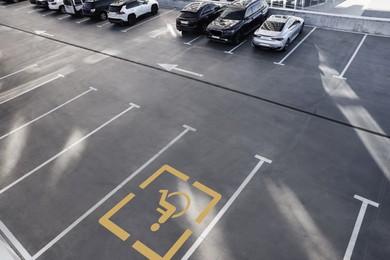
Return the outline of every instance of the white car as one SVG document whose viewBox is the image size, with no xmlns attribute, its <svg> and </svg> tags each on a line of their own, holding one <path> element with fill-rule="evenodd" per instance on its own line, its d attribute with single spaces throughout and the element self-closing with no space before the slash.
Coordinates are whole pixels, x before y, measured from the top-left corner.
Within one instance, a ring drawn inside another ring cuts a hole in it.
<svg viewBox="0 0 390 260">
<path fill-rule="evenodd" d="M 66 13 L 70 14 L 74 16 L 82 16 L 83 0 L 63 0 L 64 2 Z"/>
<path fill-rule="evenodd" d="M 48 5 L 49 9 L 54 10 L 56 10 L 63 14 L 67 13 L 66 12 L 63 0 L 48 0 Z"/>
<path fill-rule="evenodd" d="M 303 31 L 304 25 L 304 19 L 299 17 L 294 16 L 280 15 L 272 15 L 262 24 L 260 28 L 255 31 L 252 42 L 253 46 L 258 47 L 271 49 L 278 50 L 282 50 L 286 51 L 293 40 Z"/>
<path fill-rule="evenodd" d="M 122 24 L 127 23 L 131 24 L 131 25 L 135 23 L 137 18 L 143 15 L 150 13 L 153 15 L 157 14 L 159 7 L 159 3 L 155 0 L 126 0 L 124 1 L 120 0 L 111 4 L 109 8 L 108 17 L 109 22 L 114 23 L 118 23 Z"/>
</svg>

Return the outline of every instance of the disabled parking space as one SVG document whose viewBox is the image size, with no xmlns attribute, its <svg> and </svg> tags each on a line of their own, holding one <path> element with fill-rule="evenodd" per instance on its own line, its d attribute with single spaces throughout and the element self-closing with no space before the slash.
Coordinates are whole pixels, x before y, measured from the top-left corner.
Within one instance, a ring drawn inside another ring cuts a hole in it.
<svg viewBox="0 0 390 260">
<path fill-rule="evenodd" d="M 128 27 L 105 25 L 89 21 L 77 25 L 75 21 L 55 19 L 45 27 L 45 38 L 1 26 L 1 35 L 10 35 L 9 42 L 0 42 L 7 71 L 1 71 L 1 77 L 25 68 L 29 61 L 39 66 L 21 71 L 0 81 L 1 86 L 10 89 L 49 74 L 51 66 L 58 73 L 66 68 L 64 76 L 1 104 L 0 131 L 0 159 L 13 161 L 12 167 L 0 167 L 0 227 L 7 237 L 12 233 L 26 252 L 25 258 L 42 259 L 330 259 L 371 257 L 385 260 L 390 253 L 386 243 L 390 235 L 389 168 L 389 140 L 375 126 L 386 128 L 386 122 L 375 115 L 370 107 L 360 103 L 368 113 L 354 113 L 347 87 L 357 92 L 358 68 L 366 55 L 377 56 L 378 65 L 387 66 L 388 61 L 381 59 L 372 47 L 387 43 L 369 35 L 344 75 L 346 79 L 336 78 L 346 66 L 356 49 L 344 49 L 346 43 L 358 46 L 362 39 L 361 35 L 306 28 L 291 49 L 307 36 L 301 45 L 281 65 L 275 64 L 288 54 L 254 49 L 248 42 L 229 52 L 236 46 L 211 42 L 204 36 L 188 35 L 172 37 L 162 29 L 176 14 L 176 10 L 123 32 Z M 369 74 L 376 69 L 374 63 L 368 70 L 367 79 L 378 84 L 376 90 L 381 91 L 389 74 L 383 69 L 380 76 Z M 25 123 L 39 118 L 16 133 L 6 136 L 13 128 L 10 124 L 21 117 Z M 33 33 L 32 25 L 17 22 L 0 17 L 1 22 Z M 333 37 L 345 54 L 337 56 L 330 44 L 322 41 Z M 30 43 L 35 49 L 10 47 L 15 40 Z M 317 46 L 322 51 L 303 53 L 307 45 Z M 366 99 L 375 97 L 367 90 Z M 20 82 L 15 85 L 12 80 L 15 76 Z M 373 121 L 367 121 L 367 114 L 372 115 Z"/>
</svg>

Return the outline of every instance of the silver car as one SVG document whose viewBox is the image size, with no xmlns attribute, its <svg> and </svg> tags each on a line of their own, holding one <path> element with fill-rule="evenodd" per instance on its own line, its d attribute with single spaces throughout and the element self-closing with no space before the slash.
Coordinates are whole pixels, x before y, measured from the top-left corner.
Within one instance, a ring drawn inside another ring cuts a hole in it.
<svg viewBox="0 0 390 260">
<path fill-rule="evenodd" d="M 262 24 L 260 28 L 255 31 L 252 42 L 253 46 L 258 47 L 271 49 L 278 50 L 287 50 L 290 44 L 302 31 L 304 27 L 304 19 L 299 17 L 283 15 L 272 15 Z"/>
</svg>

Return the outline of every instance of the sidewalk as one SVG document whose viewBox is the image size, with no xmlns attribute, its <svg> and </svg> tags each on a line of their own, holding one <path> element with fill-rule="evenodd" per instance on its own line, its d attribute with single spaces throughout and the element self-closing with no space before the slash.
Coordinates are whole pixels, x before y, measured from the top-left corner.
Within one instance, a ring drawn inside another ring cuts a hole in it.
<svg viewBox="0 0 390 260">
<path fill-rule="evenodd" d="M 304 9 L 308 10 L 336 14 L 345 15 L 364 16 L 371 17 L 386 18 L 390 19 L 390 0 L 329 0 L 324 3 L 306 8 Z"/>
</svg>

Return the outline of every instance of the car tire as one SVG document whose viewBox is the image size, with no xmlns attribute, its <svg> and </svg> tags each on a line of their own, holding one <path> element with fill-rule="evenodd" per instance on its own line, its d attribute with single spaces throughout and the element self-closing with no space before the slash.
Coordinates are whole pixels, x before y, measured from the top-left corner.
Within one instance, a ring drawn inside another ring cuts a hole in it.
<svg viewBox="0 0 390 260">
<path fill-rule="evenodd" d="M 128 17 L 127 22 L 128 20 L 128 24 L 133 25 L 134 25 L 136 21 L 136 17 L 135 14 L 130 14 Z"/>
<path fill-rule="evenodd" d="M 283 51 L 287 51 L 289 47 L 290 43 L 290 39 L 287 39 L 287 40 L 283 48 Z"/>
<path fill-rule="evenodd" d="M 66 10 L 64 5 L 61 5 L 59 8 L 59 12 L 62 14 L 66 14 Z"/>
<path fill-rule="evenodd" d="M 242 33 L 243 32 L 239 31 L 234 35 L 233 43 L 235 44 L 239 44 L 242 40 L 243 36 L 242 37 Z"/>
<path fill-rule="evenodd" d="M 159 9 L 157 5 L 155 4 L 153 4 L 151 8 L 151 13 L 152 15 L 156 15 L 157 14 Z"/>
<path fill-rule="evenodd" d="M 101 11 L 99 15 L 99 19 L 102 21 L 105 21 L 107 19 L 107 15 L 106 11 Z"/>
</svg>

